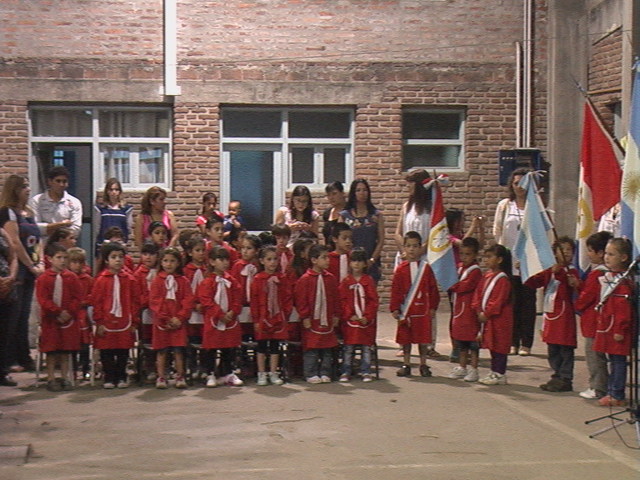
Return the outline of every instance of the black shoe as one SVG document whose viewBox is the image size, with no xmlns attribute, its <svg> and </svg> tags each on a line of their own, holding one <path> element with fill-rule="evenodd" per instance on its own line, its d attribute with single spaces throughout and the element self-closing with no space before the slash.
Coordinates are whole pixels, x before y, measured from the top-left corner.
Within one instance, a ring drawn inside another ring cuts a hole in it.
<svg viewBox="0 0 640 480">
<path fill-rule="evenodd" d="M 425 364 L 424 365 L 420 365 L 420 375 L 423 377 L 431 377 L 432 375 L 432 373 L 429 367 Z"/>
<path fill-rule="evenodd" d="M 400 377 L 407 377 L 411 376 L 411 369 L 409 365 L 404 365 L 399 369 L 397 370 L 396 375 Z"/>
<path fill-rule="evenodd" d="M 14 387 L 18 385 L 16 381 L 15 381 L 9 376 L 0 376 L 0 386 L 9 386 Z"/>
</svg>

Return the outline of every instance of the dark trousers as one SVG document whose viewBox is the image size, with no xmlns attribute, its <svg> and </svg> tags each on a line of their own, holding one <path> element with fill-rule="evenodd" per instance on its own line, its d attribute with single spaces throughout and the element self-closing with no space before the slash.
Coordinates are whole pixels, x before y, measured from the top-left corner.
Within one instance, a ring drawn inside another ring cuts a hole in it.
<svg viewBox="0 0 640 480">
<path fill-rule="evenodd" d="M 621 400 L 625 399 L 625 389 L 627 369 L 626 355 L 607 354 L 608 357 L 609 367 L 608 394 L 616 400 Z"/>
<path fill-rule="evenodd" d="M 104 376 L 104 382 L 116 384 L 127 380 L 126 368 L 129 357 L 129 349 L 100 349 L 100 355 Z"/>
<path fill-rule="evenodd" d="M 506 354 L 500 353 L 494 351 L 490 351 L 491 359 L 491 371 L 504 375 L 506 372 L 507 364 L 507 360 L 508 356 Z"/>
<path fill-rule="evenodd" d="M 551 378 L 559 378 L 566 381 L 571 382 L 573 378 L 574 362 L 574 357 L 575 347 L 566 345 L 548 344 L 548 363 L 554 372 Z"/>
<path fill-rule="evenodd" d="M 25 278 L 16 284 L 17 300 L 17 306 L 9 317 L 9 323 L 7 327 L 7 347 L 6 356 L 8 365 L 19 365 L 26 368 L 31 368 L 33 365 L 33 361 L 30 356 L 29 339 L 29 319 L 31 311 L 31 303 L 33 298 L 35 283 L 35 278 L 31 275 L 27 275 Z"/>
<path fill-rule="evenodd" d="M 19 306 L 19 301 L 11 301 L 7 302 L 0 302 L 0 312 L 4 312 L 0 316 L 0 379 L 8 374 L 11 363 L 9 363 L 8 352 L 9 341 L 8 334 L 11 319 L 15 317 Z"/>
<path fill-rule="evenodd" d="M 521 347 L 531 348 L 533 343 L 536 318 L 536 291 L 522 284 L 521 276 L 514 276 L 512 284 L 513 286 L 513 301 L 514 299 L 512 346 L 517 348 Z"/>
<path fill-rule="evenodd" d="M 235 368 L 236 358 L 237 353 L 236 348 L 223 348 L 221 349 L 217 349 L 219 353 L 219 363 L 217 369 L 215 365 L 216 349 L 209 349 L 205 351 L 204 358 L 204 364 L 207 374 L 214 374 L 219 377 L 225 376 L 234 372 Z"/>
</svg>

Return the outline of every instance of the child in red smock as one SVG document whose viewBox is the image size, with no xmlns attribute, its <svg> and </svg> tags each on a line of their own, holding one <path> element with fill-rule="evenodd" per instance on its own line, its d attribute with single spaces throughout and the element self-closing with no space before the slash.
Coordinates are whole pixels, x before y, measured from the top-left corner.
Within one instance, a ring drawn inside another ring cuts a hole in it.
<svg viewBox="0 0 640 480">
<path fill-rule="evenodd" d="M 379 302 L 375 281 L 366 272 L 368 258 L 365 249 L 356 249 L 351 254 L 350 264 L 351 272 L 339 285 L 341 309 L 341 330 L 343 337 L 343 361 L 340 382 L 347 382 L 351 379 L 353 354 L 355 346 L 360 346 L 362 353 L 360 369 L 363 382 L 369 382 L 373 380 L 371 373 L 371 353 L 376 341 L 377 321 L 377 313 Z"/>
<path fill-rule="evenodd" d="M 100 356 L 104 374 L 104 381 L 103 385 L 104 389 L 125 388 L 129 386 L 126 370 L 130 349 L 134 346 L 135 332 L 139 323 L 139 318 L 141 294 L 138 284 L 132 275 L 123 271 L 125 251 L 123 246 L 116 242 L 104 244 L 100 250 L 100 274 L 96 279 L 92 290 L 90 303 L 94 308 L 94 320 L 96 327 L 96 332 L 94 340 L 94 348 L 100 349 Z"/>
<path fill-rule="evenodd" d="M 295 287 L 294 302 L 302 323 L 303 370 L 307 382 L 312 384 L 325 383 L 330 383 L 333 359 L 332 350 L 338 344 L 335 329 L 339 323 L 340 307 L 337 279 L 327 271 L 329 263 L 328 248 L 322 245 L 313 245 L 309 250 L 308 256 L 312 266 L 298 281 Z"/>
<path fill-rule="evenodd" d="M 411 376 L 411 344 L 419 344 L 420 365 L 419 369 L 421 376 L 428 377 L 433 376 L 426 362 L 430 345 L 433 341 L 432 332 L 432 325 L 439 302 L 439 293 L 435 277 L 431 268 L 425 261 L 421 261 L 422 251 L 422 239 L 419 233 L 412 231 L 405 233 L 403 247 L 405 259 L 394 271 L 391 289 L 390 310 L 393 316 L 397 321 L 396 342 L 402 346 L 403 354 L 403 366 L 395 373 L 399 376 Z"/>
<path fill-rule="evenodd" d="M 184 360 L 184 352 L 187 340 L 186 324 L 191 314 L 194 300 L 189 281 L 182 273 L 182 255 L 176 248 L 168 248 L 161 251 L 160 266 L 159 273 L 153 281 L 150 289 L 149 304 L 152 312 L 153 322 L 152 346 L 156 353 L 157 378 L 156 383 L 156 388 L 167 389 L 166 373 L 165 369 L 168 350 L 173 349 L 176 373 L 175 388 L 186 388 Z"/>
<path fill-rule="evenodd" d="M 36 281 L 35 292 L 40 308 L 41 319 L 40 324 L 41 330 L 39 348 L 41 352 L 46 353 L 48 381 L 47 388 L 51 391 L 56 391 L 70 389 L 72 384 L 69 377 L 70 353 L 79 351 L 81 343 L 80 325 L 78 319 L 78 313 L 81 307 L 82 286 L 75 274 L 66 269 L 67 263 L 67 253 L 65 247 L 58 243 L 53 243 L 46 246 L 45 254 L 50 266 Z M 58 382 L 55 377 L 55 367 L 60 364 L 60 378 Z"/>
<path fill-rule="evenodd" d="M 496 244 L 486 249 L 484 259 L 486 265 L 488 269 L 474 295 L 472 307 L 478 314 L 478 318 L 482 326 L 479 337 L 482 348 L 490 349 L 491 359 L 491 372 L 485 377 L 478 381 L 485 385 L 503 385 L 507 383 L 506 373 L 507 361 L 507 356 L 510 350 L 513 325 L 513 305 L 511 297 L 512 291 L 510 274 L 512 270 L 510 251 L 502 245 Z"/>
<path fill-rule="evenodd" d="M 633 299 L 633 283 L 627 278 L 620 279 L 623 273 L 629 266 L 631 257 L 631 245 L 628 240 L 621 238 L 615 238 L 609 241 L 605 249 L 604 262 L 609 271 L 600 277 L 601 292 L 599 301 L 602 305 L 599 310 L 595 337 L 593 347 L 595 351 L 607 354 L 609 365 L 609 378 L 607 395 L 597 400 L 600 406 L 626 406 L 625 393 L 627 366 L 626 357 L 630 354 L 632 339 L 634 335 L 631 303 Z"/>
<path fill-rule="evenodd" d="M 240 285 L 242 290 L 242 309 L 239 318 L 241 324 L 243 335 L 243 340 L 247 341 L 252 339 L 254 335 L 254 331 L 252 319 L 249 306 L 251 294 L 251 286 L 258 271 L 258 255 L 261 245 L 260 239 L 254 235 L 246 235 L 240 242 L 240 246 L 241 257 L 231 268 L 230 273 L 237 281 Z"/>
<path fill-rule="evenodd" d="M 480 249 L 478 240 L 472 237 L 466 237 L 461 241 L 459 249 L 459 256 L 461 260 L 458 267 L 458 281 L 450 288 L 452 308 L 450 327 L 450 334 L 454 343 L 454 347 L 459 353 L 459 366 L 454 367 L 448 378 L 457 379 L 461 378 L 468 382 L 476 382 L 479 378 L 478 368 L 479 348 L 477 339 L 480 328 L 477 313 L 472 307 L 473 296 L 482 279 L 482 272 L 476 261 Z"/>
<path fill-rule="evenodd" d="M 259 251 L 259 261 L 263 270 L 257 274 L 251 287 L 251 295 L 250 302 L 252 319 L 254 323 L 255 338 L 258 344 L 256 349 L 257 353 L 258 378 L 257 385 L 264 386 L 269 383 L 280 386 L 283 382 L 278 373 L 279 357 L 279 342 L 288 339 L 288 320 L 293 307 L 292 300 L 292 293 L 287 276 L 279 270 L 279 260 L 275 246 L 266 246 Z M 270 370 L 268 376 L 266 369 L 266 359 L 269 354 L 269 364 Z"/>
<path fill-rule="evenodd" d="M 574 241 L 568 237 L 560 237 L 553 243 L 553 250 L 557 262 L 554 266 L 531 277 L 524 284 L 533 289 L 545 287 L 542 340 L 547 343 L 548 353 L 548 362 L 553 371 L 551 378 L 547 383 L 540 385 L 540 389 L 551 392 L 559 392 L 572 391 L 572 385 L 574 365 L 574 352 L 577 344 L 576 333 L 576 323 L 573 299 L 579 280 L 579 275 L 576 269 L 570 265 L 574 252 Z"/>
<path fill-rule="evenodd" d="M 235 374 L 235 361 L 237 348 L 241 346 L 242 336 L 241 326 L 238 320 L 242 305 L 241 303 L 242 293 L 240 285 L 228 272 L 230 264 L 230 256 L 228 250 L 220 246 L 213 246 L 207 255 L 212 274 L 203 281 L 198 288 L 197 295 L 198 300 L 202 306 L 204 317 L 202 348 L 206 350 L 207 387 L 215 387 L 220 383 L 235 386 L 241 386 L 244 382 Z M 220 378 L 216 379 L 215 372 L 215 349 L 220 353 L 219 373 Z"/>
</svg>

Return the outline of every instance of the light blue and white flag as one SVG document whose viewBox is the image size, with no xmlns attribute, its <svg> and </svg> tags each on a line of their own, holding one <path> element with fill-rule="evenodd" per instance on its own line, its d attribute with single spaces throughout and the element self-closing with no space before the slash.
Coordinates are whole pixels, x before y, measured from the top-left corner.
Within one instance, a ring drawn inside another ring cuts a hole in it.
<svg viewBox="0 0 640 480">
<path fill-rule="evenodd" d="M 520 271 L 523 282 L 534 275 L 553 266 L 556 262 L 547 232 L 553 228 L 537 189 L 536 179 L 540 172 L 529 172 L 520 179 L 519 186 L 526 190 L 526 203 L 523 218 L 514 249 L 514 258 L 520 262 Z"/>
<path fill-rule="evenodd" d="M 640 154 L 639 150 L 640 140 L 640 63 L 636 63 L 634 67 L 635 74 L 633 87 L 629 134 L 627 138 L 627 144 L 621 184 L 621 235 L 631 240 L 633 247 L 633 259 L 640 253 L 640 220 L 638 216 L 640 212 Z"/>
<path fill-rule="evenodd" d="M 447 225 L 442 194 L 441 183 L 448 184 L 448 177 L 445 175 L 441 175 L 434 179 L 428 179 L 432 188 L 433 196 L 431 219 L 431 225 L 428 243 L 427 258 L 438 283 L 443 290 L 447 290 L 458 281 L 457 269 L 449 230 Z"/>
</svg>

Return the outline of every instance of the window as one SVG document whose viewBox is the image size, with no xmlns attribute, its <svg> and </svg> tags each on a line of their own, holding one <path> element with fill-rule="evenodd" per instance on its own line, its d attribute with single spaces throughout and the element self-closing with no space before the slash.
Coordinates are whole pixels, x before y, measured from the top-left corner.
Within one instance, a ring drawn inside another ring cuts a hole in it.
<svg viewBox="0 0 640 480">
<path fill-rule="evenodd" d="M 335 181 L 347 183 L 352 180 L 353 122 L 353 109 L 337 108 L 285 108 L 227 107 L 222 110 L 222 135 L 221 204 L 225 205 L 229 200 L 240 200 L 243 204 L 243 214 L 248 221 L 250 230 L 266 229 L 272 223 L 274 210 L 286 202 L 285 193 L 301 183 L 313 190 L 323 189 L 326 184 Z"/>
<path fill-rule="evenodd" d="M 127 190 L 144 190 L 153 185 L 170 189 L 171 109 L 162 107 L 73 107 L 33 106 L 30 111 L 32 151 L 39 151 L 47 144 L 65 145 L 79 144 L 90 145 L 93 159 L 93 184 L 99 186 L 111 177 L 117 177 Z"/>
<path fill-rule="evenodd" d="M 436 168 L 440 170 L 463 170 L 463 163 L 464 127 L 465 111 L 458 109 L 441 109 L 415 110 L 411 109 L 403 111 L 403 166 L 405 170 L 415 167 L 421 167 Z"/>
</svg>

